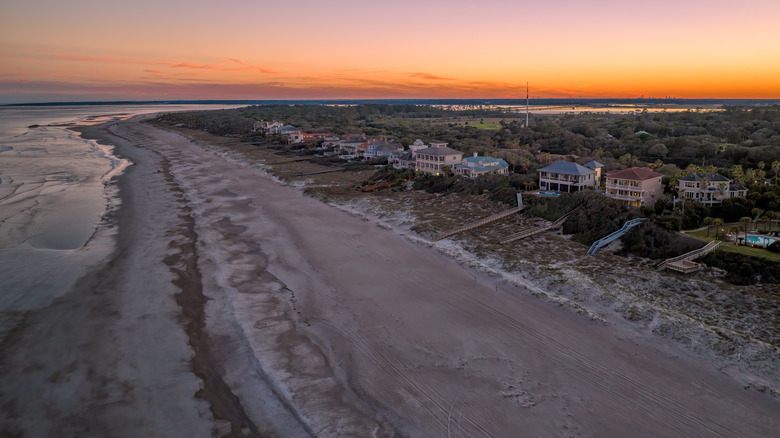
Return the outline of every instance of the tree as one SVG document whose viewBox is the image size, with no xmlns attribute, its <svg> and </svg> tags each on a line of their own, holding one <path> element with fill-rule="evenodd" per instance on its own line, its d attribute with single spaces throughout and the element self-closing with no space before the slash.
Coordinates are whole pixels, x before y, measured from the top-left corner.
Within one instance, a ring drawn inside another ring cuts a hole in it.
<svg viewBox="0 0 780 438">
<path fill-rule="evenodd" d="M 685 195 L 686 189 L 680 189 L 679 191 L 679 195 L 682 202 L 681 209 L 681 213 L 684 218 L 685 213 L 684 212 L 685 202 L 686 200 Z"/>
<path fill-rule="evenodd" d="M 738 222 L 744 226 L 745 240 L 745 245 L 747 245 L 747 241 L 748 227 L 752 222 L 752 218 L 745 216 L 746 217 L 741 217 Z"/>
<path fill-rule="evenodd" d="M 714 219 L 713 218 L 708 216 L 703 219 L 703 224 L 707 226 L 707 238 L 709 235 L 710 229 L 712 224 L 713 224 Z"/>
<path fill-rule="evenodd" d="M 744 185 L 745 183 L 745 177 L 743 169 L 741 165 L 735 165 L 732 169 L 732 178 L 739 183 Z"/>
<path fill-rule="evenodd" d="M 712 224 L 715 228 L 715 237 L 717 240 L 718 236 L 718 230 L 721 229 L 721 231 L 723 231 L 721 228 L 724 224 L 724 220 L 721 218 L 714 218 L 712 222 Z"/>
<path fill-rule="evenodd" d="M 771 169 L 775 174 L 775 185 L 777 185 L 778 173 L 780 173 L 780 161 L 773 161 L 771 165 Z"/>
</svg>

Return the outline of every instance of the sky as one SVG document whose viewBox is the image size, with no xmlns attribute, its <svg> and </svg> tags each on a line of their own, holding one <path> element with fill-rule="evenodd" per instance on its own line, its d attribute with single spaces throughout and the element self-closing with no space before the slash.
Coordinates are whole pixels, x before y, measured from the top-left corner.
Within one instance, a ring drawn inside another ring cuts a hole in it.
<svg viewBox="0 0 780 438">
<path fill-rule="evenodd" d="M 643 1 L 617 0 L 394 0 L 390 1 L 354 0 L 305 1 L 301 0 L 0 0 L 0 103 L 114 100 L 264 99 L 517 98 L 524 98 L 528 82 L 531 98 L 627 98 L 644 97 L 780 99 L 780 0 L 647 0 Z"/>
</svg>

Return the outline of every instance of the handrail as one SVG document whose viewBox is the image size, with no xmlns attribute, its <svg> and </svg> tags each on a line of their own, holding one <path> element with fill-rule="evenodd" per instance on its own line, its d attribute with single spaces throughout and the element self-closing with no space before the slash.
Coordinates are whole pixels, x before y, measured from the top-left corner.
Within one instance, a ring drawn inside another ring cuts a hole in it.
<svg viewBox="0 0 780 438">
<path fill-rule="evenodd" d="M 618 238 L 622 236 L 628 231 L 635 226 L 640 224 L 646 218 L 637 218 L 625 222 L 623 226 L 618 230 L 594 242 L 591 246 L 587 252 L 588 255 L 593 255 L 602 247 L 610 243 Z"/>
</svg>

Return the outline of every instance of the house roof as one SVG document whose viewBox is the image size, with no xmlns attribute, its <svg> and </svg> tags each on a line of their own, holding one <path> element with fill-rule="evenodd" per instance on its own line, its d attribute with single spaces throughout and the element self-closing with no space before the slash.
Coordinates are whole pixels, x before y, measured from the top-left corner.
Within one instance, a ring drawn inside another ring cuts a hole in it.
<svg viewBox="0 0 780 438">
<path fill-rule="evenodd" d="M 468 162 L 476 165 L 481 164 L 493 163 L 494 165 L 496 164 L 500 166 L 503 165 L 507 165 L 506 161 L 502 159 L 483 156 L 478 156 L 476 157 L 473 156 L 463 159 Z"/>
<path fill-rule="evenodd" d="M 703 178 L 710 182 L 730 182 L 731 180 L 722 175 L 715 173 L 710 173 L 696 172 L 679 178 L 679 180 L 684 181 L 701 181 Z"/>
<path fill-rule="evenodd" d="M 614 170 L 606 173 L 606 178 L 615 178 L 631 180 L 644 181 L 664 176 L 660 173 L 656 172 L 649 168 L 645 167 L 631 167 L 631 168 L 620 170 Z"/>
<path fill-rule="evenodd" d="M 414 151 L 408 150 L 407 150 L 400 153 L 399 158 L 398 156 L 399 161 L 414 161 L 413 152 Z"/>
<path fill-rule="evenodd" d="M 734 182 L 733 181 L 730 185 L 730 190 L 733 191 L 746 191 L 747 189 L 746 187 L 738 183 Z"/>
<path fill-rule="evenodd" d="M 573 162 L 559 161 L 554 163 L 549 166 L 536 170 L 548 172 L 565 174 L 572 175 L 580 175 L 595 174 L 596 172 L 592 169 L 590 169 Z"/>
<path fill-rule="evenodd" d="M 590 168 L 592 169 L 603 168 L 604 166 L 605 165 L 594 160 L 592 160 L 584 165 L 584 167 Z"/>
<path fill-rule="evenodd" d="M 436 155 L 462 155 L 462 152 L 452 149 L 448 147 L 427 147 L 429 148 L 422 149 L 416 152 L 417 155 L 421 154 Z"/>
<path fill-rule="evenodd" d="M 401 151 L 403 150 L 403 146 L 399 144 L 388 143 L 384 143 L 384 142 L 379 144 L 376 148 L 377 153 L 378 152 L 394 152 Z"/>
</svg>

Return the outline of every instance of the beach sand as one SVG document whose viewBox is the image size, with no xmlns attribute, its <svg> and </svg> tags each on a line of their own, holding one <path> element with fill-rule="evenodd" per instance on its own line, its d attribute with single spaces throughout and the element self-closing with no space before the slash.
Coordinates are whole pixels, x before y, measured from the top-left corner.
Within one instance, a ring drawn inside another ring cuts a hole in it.
<svg viewBox="0 0 780 438">
<path fill-rule="evenodd" d="M 414 241 L 301 194 L 296 188 L 281 184 L 256 167 L 225 156 L 224 152 L 135 120 L 86 129 L 85 135 L 115 144 L 119 155 L 136 163 L 119 178 L 121 206 L 111 222 L 118 228 L 118 247 L 110 259 L 50 305 L 22 314 L 0 351 L 1 434 L 31 436 L 449 436 L 774 436 L 780 428 L 780 402 L 768 394 L 742 388 L 740 381 L 683 347 L 628 336 L 630 326 L 606 325 L 573 313 L 498 279 L 465 267 L 421 241 Z"/>
</svg>

